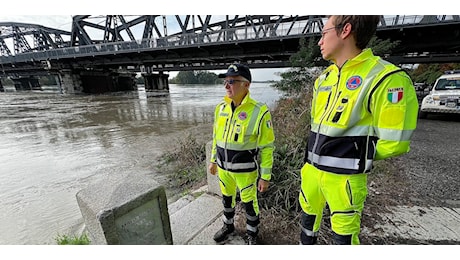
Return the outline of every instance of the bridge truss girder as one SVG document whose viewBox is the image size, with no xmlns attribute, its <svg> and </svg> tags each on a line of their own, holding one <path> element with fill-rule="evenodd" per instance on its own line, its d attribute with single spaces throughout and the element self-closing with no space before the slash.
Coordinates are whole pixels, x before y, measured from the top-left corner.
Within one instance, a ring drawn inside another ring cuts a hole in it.
<svg viewBox="0 0 460 260">
<path fill-rule="evenodd" d="M 301 27 L 302 33 L 308 33 L 319 32 L 323 26 L 323 16 L 316 16 L 312 15 L 306 16 L 260 15 L 248 15 L 244 16 L 232 15 L 221 16 L 205 15 L 176 15 L 172 16 L 158 15 L 131 16 L 127 15 L 114 15 L 100 16 L 78 15 L 73 17 L 71 46 L 81 46 L 112 42 L 130 41 L 148 39 L 153 39 L 178 38 L 178 44 L 184 44 L 191 43 L 190 33 L 196 35 L 197 40 L 207 38 L 207 42 L 238 39 L 237 31 L 242 28 L 246 28 L 248 33 L 254 34 L 257 37 L 263 38 L 270 33 L 271 36 L 281 34 L 277 31 L 288 27 L 290 31 L 295 27 Z M 135 31 L 142 32 L 136 38 Z M 210 37 L 218 32 L 218 37 Z M 279 27 L 283 24 L 283 28 Z"/>
<path fill-rule="evenodd" d="M 42 51 L 70 46 L 64 41 L 62 36 L 70 36 L 69 32 L 63 30 L 55 29 L 39 25 L 33 24 L 9 22 L 0 22 L 0 55 L 9 56 L 24 53 L 38 51 Z M 7 43 L 8 40 L 10 44 Z"/>
<path fill-rule="evenodd" d="M 147 66 L 158 71 L 168 71 L 225 68 L 229 62 L 238 61 L 249 63 L 253 68 L 270 67 L 289 67 L 289 57 L 299 49 L 299 38 L 311 38 L 316 42 L 321 36 L 321 31 L 324 25 L 325 17 L 316 15 L 296 16 L 267 15 L 227 16 L 198 15 L 170 16 L 159 15 L 137 16 L 110 15 L 102 16 L 78 15 L 73 17 L 72 32 L 55 33 L 41 34 L 37 25 L 28 25 L 31 32 L 23 30 L 13 33 L 12 25 L 9 34 L 0 33 L 0 45 L 2 69 L 4 73 L 35 70 L 72 68 L 99 69 L 103 67 L 113 68 L 130 66 L 136 68 Z M 412 63 L 418 60 L 422 63 L 437 62 L 460 62 L 459 48 L 460 44 L 460 16 L 397 16 L 382 16 L 376 35 L 382 39 L 400 40 L 403 44 L 396 49 L 394 53 L 386 57 L 396 63 Z M 17 47 L 10 53 L 5 41 L 8 37 L 17 41 Z M 27 46 L 21 39 L 32 36 L 35 40 Z M 67 42 L 62 36 L 70 37 Z"/>
</svg>

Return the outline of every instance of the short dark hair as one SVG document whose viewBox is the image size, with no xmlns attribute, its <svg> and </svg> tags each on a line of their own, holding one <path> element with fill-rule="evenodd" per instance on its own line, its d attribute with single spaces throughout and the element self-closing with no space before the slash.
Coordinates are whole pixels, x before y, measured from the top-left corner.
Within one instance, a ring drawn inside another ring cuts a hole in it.
<svg viewBox="0 0 460 260">
<path fill-rule="evenodd" d="M 356 41 L 356 46 L 360 49 L 364 49 L 368 44 L 370 40 L 374 35 L 376 31 L 377 26 L 379 23 L 382 16 L 380 15 L 333 15 L 334 19 L 333 23 L 338 29 L 338 33 L 347 23 L 351 24 L 351 33 L 354 37 Z"/>
</svg>

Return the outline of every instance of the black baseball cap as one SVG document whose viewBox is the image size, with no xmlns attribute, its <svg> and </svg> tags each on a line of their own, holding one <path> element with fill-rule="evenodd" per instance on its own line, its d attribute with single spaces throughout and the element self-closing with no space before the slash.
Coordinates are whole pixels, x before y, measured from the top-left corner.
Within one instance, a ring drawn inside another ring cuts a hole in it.
<svg viewBox="0 0 460 260">
<path fill-rule="evenodd" d="M 250 71 L 248 66 L 242 64 L 236 63 L 234 63 L 229 66 L 226 73 L 219 74 L 218 77 L 220 78 L 224 78 L 228 76 L 241 76 L 245 78 L 250 82 L 252 81 L 252 79 Z"/>
</svg>

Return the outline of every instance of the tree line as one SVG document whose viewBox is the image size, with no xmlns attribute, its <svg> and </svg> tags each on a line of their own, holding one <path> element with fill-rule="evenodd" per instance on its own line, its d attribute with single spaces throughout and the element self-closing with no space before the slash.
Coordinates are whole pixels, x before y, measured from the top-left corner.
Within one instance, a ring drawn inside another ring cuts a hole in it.
<svg viewBox="0 0 460 260">
<path fill-rule="evenodd" d="M 218 78 L 218 75 L 214 73 L 205 71 L 180 71 L 177 75 L 177 76 L 169 80 L 170 85 L 171 84 L 220 84 L 224 81 L 222 79 Z"/>
</svg>

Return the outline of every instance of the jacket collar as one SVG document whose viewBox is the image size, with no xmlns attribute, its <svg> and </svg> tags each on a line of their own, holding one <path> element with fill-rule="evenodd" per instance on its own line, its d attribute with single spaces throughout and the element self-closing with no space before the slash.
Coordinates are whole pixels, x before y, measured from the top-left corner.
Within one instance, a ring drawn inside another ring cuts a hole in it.
<svg viewBox="0 0 460 260">
<path fill-rule="evenodd" d="M 246 103 L 254 103 L 254 100 L 250 97 L 250 93 L 248 90 L 248 92 L 244 98 L 243 99 L 240 105 L 240 106 Z M 227 104 L 231 104 L 232 103 L 232 99 L 228 98 L 230 97 L 225 96 L 224 99 L 224 100 Z"/>
<path fill-rule="evenodd" d="M 362 50 L 362 52 L 353 58 L 349 60 L 345 61 L 345 62 L 342 67 L 342 69 L 345 67 L 353 66 L 361 63 L 375 56 L 370 48 L 365 48 L 367 49 Z"/>
</svg>

